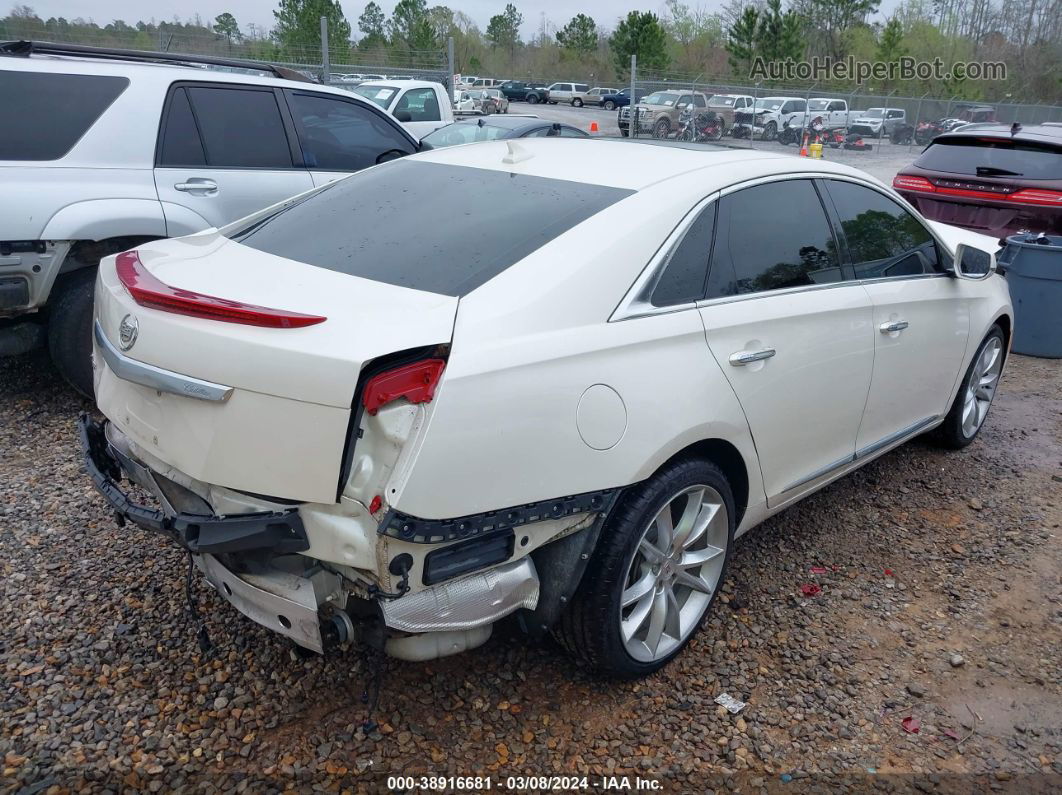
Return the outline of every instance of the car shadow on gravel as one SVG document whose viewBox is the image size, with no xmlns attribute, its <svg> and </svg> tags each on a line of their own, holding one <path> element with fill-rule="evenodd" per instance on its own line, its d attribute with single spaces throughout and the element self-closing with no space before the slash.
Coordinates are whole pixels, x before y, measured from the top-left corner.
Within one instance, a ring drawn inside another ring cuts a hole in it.
<svg viewBox="0 0 1062 795">
<path fill-rule="evenodd" d="M 485 646 L 467 654 L 423 664 L 383 662 L 379 707 L 370 715 L 363 695 L 376 657 L 363 648 L 305 660 L 285 640 L 246 620 L 202 586 L 195 593 L 216 648 L 206 656 L 196 646 L 184 599 L 185 554 L 136 527 L 118 528 L 81 469 L 73 419 L 91 406 L 63 385 L 42 354 L 0 361 L 0 552 L 5 630 L 0 640 L 3 676 L 0 789 L 52 783 L 80 791 L 200 788 L 272 790 L 288 786 L 378 791 L 389 774 L 529 774 L 642 775 L 661 781 L 667 791 L 820 784 L 829 789 L 919 785 L 940 791 L 1045 791 L 1062 784 L 1062 625 L 1059 530 L 1062 519 L 1062 363 L 1014 356 L 981 439 L 963 452 L 945 452 L 922 439 L 900 448 L 769 521 L 739 540 L 716 608 L 684 654 L 667 668 L 641 682 L 600 682 L 573 665 L 551 641 L 531 645 L 506 623 Z M 733 716 L 713 701 L 723 691 L 749 704 Z M 805 583 L 821 587 L 814 597 L 800 592 Z"/>
</svg>

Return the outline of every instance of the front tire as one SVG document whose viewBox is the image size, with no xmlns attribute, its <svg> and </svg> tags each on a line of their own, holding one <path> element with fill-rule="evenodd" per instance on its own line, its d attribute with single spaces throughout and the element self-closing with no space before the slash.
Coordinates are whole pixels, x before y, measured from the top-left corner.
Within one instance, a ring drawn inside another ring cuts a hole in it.
<svg viewBox="0 0 1062 795">
<path fill-rule="evenodd" d="M 662 118 L 655 123 L 653 127 L 652 134 L 654 138 L 665 139 L 669 137 L 670 133 L 670 123 L 666 118 Z"/>
<path fill-rule="evenodd" d="M 974 356 L 946 418 L 938 430 L 938 437 L 945 446 L 954 449 L 961 449 L 972 443 L 982 428 L 995 397 L 1005 355 L 1005 338 L 998 324 L 985 337 Z"/>
<path fill-rule="evenodd" d="M 777 124 L 771 120 L 764 128 L 761 139 L 764 141 L 774 140 L 778 134 Z"/>
<path fill-rule="evenodd" d="M 531 94 L 526 97 L 527 103 L 533 105 L 538 104 L 540 98 L 535 94 Z"/>
<path fill-rule="evenodd" d="M 93 397 L 93 375 L 91 367 L 93 295 L 97 267 L 87 267 L 72 272 L 56 285 L 49 300 L 48 343 L 50 356 L 57 370 L 77 391 L 89 398 Z"/>
<path fill-rule="evenodd" d="M 707 460 L 686 459 L 668 465 L 649 480 L 625 493 L 607 520 L 583 580 L 555 633 L 560 641 L 579 661 L 596 672 L 619 678 L 638 678 L 656 671 L 673 659 L 693 637 L 711 606 L 724 577 L 735 530 L 735 509 L 731 488 L 719 468 Z"/>
<path fill-rule="evenodd" d="M 611 111 L 615 110 L 616 106 L 614 102 L 608 99 L 603 106 L 604 110 Z"/>
</svg>

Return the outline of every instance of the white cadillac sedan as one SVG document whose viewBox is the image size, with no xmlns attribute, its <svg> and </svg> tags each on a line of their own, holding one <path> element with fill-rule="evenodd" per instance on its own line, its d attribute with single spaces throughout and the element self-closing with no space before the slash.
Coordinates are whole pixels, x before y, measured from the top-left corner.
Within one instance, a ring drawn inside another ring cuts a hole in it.
<svg viewBox="0 0 1062 795">
<path fill-rule="evenodd" d="M 105 421 L 80 420 L 87 470 L 120 517 L 159 532 L 185 549 L 220 596 L 251 619 L 317 652 L 355 637 L 366 625 L 394 657 L 423 661 L 483 644 L 494 622 L 514 612 L 530 636 L 552 631 L 585 663 L 604 674 L 631 678 L 652 672 L 680 652 L 711 608 L 737 535 L 914 436 L 933 431 L 943 444 L 958 449 L 975 439 L 991 406 L 1010 344 L 1013 311 L 989 238 L 927 222 L 889 188 L 851 167 L 753 151 L 563 138 L 479 144 L 423 153 L 360 172 L 218 230 L 147 244 L 102 262 L 96 290 L 94 389 Z"/>
</svg>

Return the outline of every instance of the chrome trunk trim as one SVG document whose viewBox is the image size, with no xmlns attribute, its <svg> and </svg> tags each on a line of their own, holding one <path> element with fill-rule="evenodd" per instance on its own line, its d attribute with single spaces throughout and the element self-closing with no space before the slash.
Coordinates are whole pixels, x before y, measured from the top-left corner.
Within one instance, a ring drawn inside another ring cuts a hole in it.
<svg viewBox="0 0 1062 795">
<path fill-rule="evenodd" d="M 152 388 L 160 391 L 207 401 L 226 401 L 233 391 L 233 387 L 218 384 L 177 373 L 135 360 L 122 354 L 107 338 L 98 320 L 94 324 L 94 335 L 97 346 L 106 364 L 118 378 Z"/>
</svg>

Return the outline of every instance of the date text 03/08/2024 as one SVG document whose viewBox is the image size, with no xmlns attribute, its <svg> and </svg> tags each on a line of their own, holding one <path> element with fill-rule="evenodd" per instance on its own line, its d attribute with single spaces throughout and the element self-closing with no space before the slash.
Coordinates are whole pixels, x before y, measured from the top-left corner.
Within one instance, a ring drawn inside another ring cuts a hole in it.
<svg viewBox="0 0 1062 795">
<path fill-rule="evenodd" d="M 655 779 L 633 776 L 550 776 L 516 775 L 495 779 L 489 776 L 387 776 L 387 786 L 390 791 L 459 791 L 480 792 L 493 790 L 522 791 L 656 791 L 662 789 L 662 783 Z"/>
</svg>

